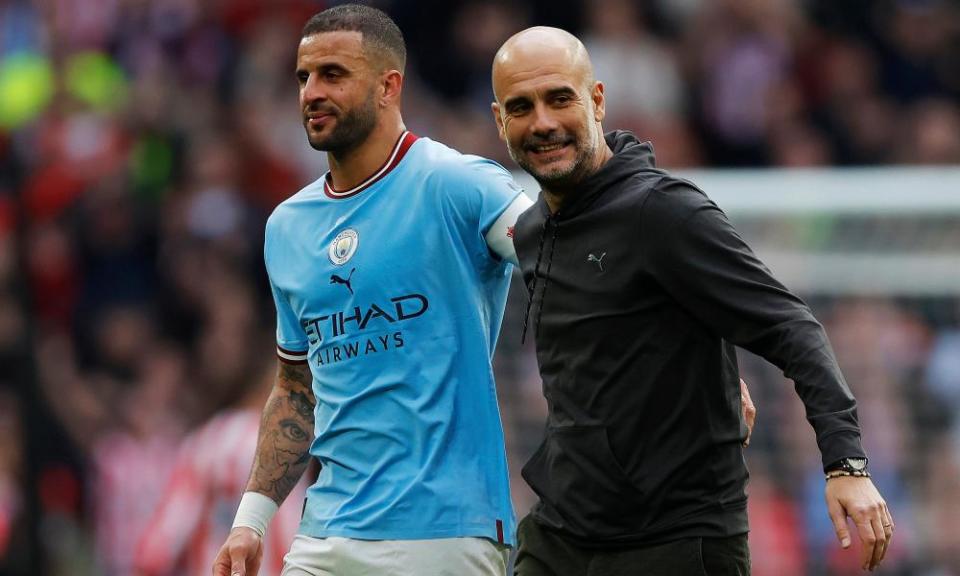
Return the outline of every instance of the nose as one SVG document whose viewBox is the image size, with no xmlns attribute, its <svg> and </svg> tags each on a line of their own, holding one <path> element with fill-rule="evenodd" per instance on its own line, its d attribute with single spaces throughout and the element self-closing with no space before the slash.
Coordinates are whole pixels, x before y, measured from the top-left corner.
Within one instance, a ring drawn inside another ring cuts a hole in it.
<svg viewBox="0 0 960 576">
<path fill-rule="evenodd" d="M 531 125 L 531 131 L 538 136 L 548 135 L 557 130 L 559 125 L 551 110 L 543 102 L 538 102 L 534 107 L 533 113 L 534 115 Z"/>
<path fill-rule="evenodd" d="M 300 94 L 301 100 L 301 104 L 305 107 L 311 106 L 316 102 L 321 102 L 327 99 L 327 95 L 322 82 L 319 82 L 315 74 L 310 74 L 301 88 Z"/>
</svg>

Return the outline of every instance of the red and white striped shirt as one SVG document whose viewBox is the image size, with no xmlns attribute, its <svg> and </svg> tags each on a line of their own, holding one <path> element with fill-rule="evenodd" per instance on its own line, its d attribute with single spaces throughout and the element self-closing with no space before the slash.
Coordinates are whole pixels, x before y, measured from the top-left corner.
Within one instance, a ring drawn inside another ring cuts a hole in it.
<svg viewBox="0 0 960 576">
<path fill-rule="evenodd" d="M 239 500 L 246 484 L 255 452 L 260 415 L 258 410 L 229 410 L 215 417 L 188 437 L 181 450 L 178 461 L 160 504 L 138 546 L 135 563 L 136 569 L 144 575 L 159 576 L 171 574 L 209 576 L 217 553 L 229 534 Z M 264 537 L 264 555 L 259 574 L 263 576 L 279 575 L 285 554 L 297 531 L 306 485 L 302 479 L 278 511 Z"/>
<path fill-rule="evenodd" d="M 122 431 L 113 431 L 104 435 L 95 442 L 92 453 L 94 474 L 90 488 L 95 512 L 94 520 L 97 558 L 101 572 L 108 576 L 125 576 L 130 574 L 136 545 L 159 501 L 159 497 L 173 467 L 177 452 L 177 437 L 171 434 L 160 434 L 144 437 Z"/>
</svg>

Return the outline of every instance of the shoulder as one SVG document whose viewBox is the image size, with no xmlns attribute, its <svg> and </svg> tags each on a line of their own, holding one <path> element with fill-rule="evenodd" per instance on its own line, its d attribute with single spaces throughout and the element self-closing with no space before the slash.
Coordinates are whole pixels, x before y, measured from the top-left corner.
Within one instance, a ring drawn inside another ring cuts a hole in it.
<svg viewBox="0 0 960 576">
<path fill-rule="evenodd" d="M 297 192 L 283 201 L 274 208 L 266 222 L 266 232 L 268 236 L 278 233 L 295 222 L 298 216 L 310 202 L 323 197 L 323 186 L 324 178 L 322 177 L 303 187 Z"/>
<path fill-rule="evenodd" d="M 646 218 L 663 222 L 680 222 L 685 221 L 704 209 L 717 209 L 716 204 L 708 197 L 706 193 L 691 181 L 665 173 L 654 185 L 650 187 L 650 191 L 643 204 L 643 213 Z"/>
<path fill-rule="evenodd" d="M 302 231 L 305 226 L 310 226 L 313 218 L 305 215 L 309 206 L 316 207 L 318 198 L 322 199 L 324 195 L 323 188 L 323 177 L 308 185 L 276 206 L 267 219 L 265 226 L 263 252 L 268 271 L 272 270 L 271 261 L 286 260 L 285 254 L 290 241 L 294 241 L 302 236 Z"/>
<path fill-rule="evenodd" d="M 697 238 L 718 237 L 729 233 L 733 228 L 728 217 L 706 193 L 691 181 L 670 176 L 663 179 L 650 194 L 642 209 L 641 216 L 640 234 L 654 244 L 664 247 L 672 242 L 680 242 L 682 238 Z"/>
<path fill-rule="evenodd" d="M 419 146 L 417 150 L 425 176 L 431 181 L 441 184 L 482 185 L 489 182 L 506 184 L 513 183 L 512 177 L 506 169 L 495 161 L 476 155 L 462 153 L 450 147 L 427 138 L 421 138 L 416 142 Z"/>
</svg>

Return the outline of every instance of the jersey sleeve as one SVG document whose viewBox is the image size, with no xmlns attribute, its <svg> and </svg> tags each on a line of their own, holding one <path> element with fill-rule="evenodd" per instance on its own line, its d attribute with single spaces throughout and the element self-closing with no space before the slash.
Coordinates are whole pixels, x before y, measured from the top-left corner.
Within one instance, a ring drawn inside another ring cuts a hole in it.
<svg viewBox="0 0 960 576">
<path fill-rule="evenodd" d="M 457 209 L 471 228 L 470 234 L 476 238 L 486 253 L 495 255 L 500 259 L 517 263 L 512 241 L 513 227 L 517 218 L 531 203 L 507 170 L 494 161 L 475 156 L 465 155 L 463 164 L 453 164 L 446 167 L 442 172 L 446 184 L 456 191 Z"/>
<path fill-rule="evenodd" d="M 303 364 L 307 363 L 308 342 L 306 334 L 300 325 L 295 314 L 286 298 L 271 280 L 271 289 L 277 314 L 277 327 L 276 331 L 277 349 L 277 355 L 280 360 L 290 364 Z"/>
<path fill-rule="evenodd" d="M 271 271 L 271 253 L 274 249 L 275 239 L 275 233 L 271 231 L 272 223 L 268 222 L 265 239 L 264 256 L 271 291 L 276 311 L 277 320 L 276 337 L 278 358 L 285 363 L 294 364 L 306 364 L 309 344 L 307 336 L 287 298 L 283 292 L 275 283 L 274 275 Z"/>
</svg>

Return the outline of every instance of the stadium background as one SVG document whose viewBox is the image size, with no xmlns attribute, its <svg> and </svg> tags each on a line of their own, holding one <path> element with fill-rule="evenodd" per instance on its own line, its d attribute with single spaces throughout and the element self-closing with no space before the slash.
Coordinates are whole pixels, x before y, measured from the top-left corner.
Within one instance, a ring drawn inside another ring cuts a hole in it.
<svg viewBox="0 0 960 576">
<path fill-rule="evenodd" d="M 130 574 L 131 546 L 152 514 L 184 435 L 227 407 L 245 390 L 268 387 L 273 365 L 273 316 L 261 261 L 262 226 L 273 205 L 322 172 L 324 158 L 307 147 L 298 118 L 293 62 L 300 25 L 324 3 L 304 0 L 0 0 L 0 575 Z M 474 2 L 394 0 L 378 4 L 397 19 L 411 49 L 403 102 L 409 129 L 512 167 L 490 119 L 489 67 L 494 50 L 511 33 L 534 23 L 565 27 L 583 38 L 608 92 L 608 128 L 630 128 L 655 144 L 661 166 L 697 171 L 707 191 L 727 185 L 721 202 L 750 243 L 807 298 L 826 327 L 857 398 L 872 468 L 898 524 L 882 574 L 960 575 L 960 232 L 960 7 L 947 0 L 549 0 Z M 857 553 L 840 554 L 825 513 L 814 438 L 790 384 L 765 362 L 744 355 L 742 368 L 760 410 L 749 458 L 754 574 L 783 576 L 856 573 Z M 519 514 L 533 502 L 518 470 L 541 437 L 545 409 L 531 349 L 518 343 L 524 295 L 515 281 L 495 363 Z"/>
</svg>

